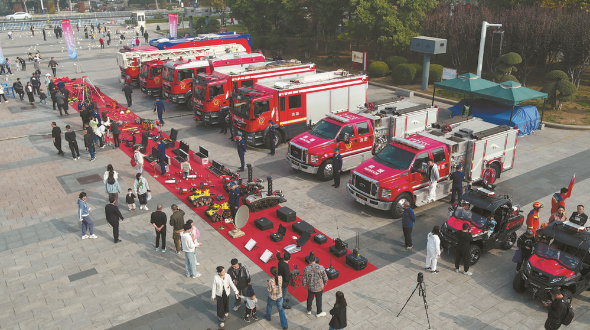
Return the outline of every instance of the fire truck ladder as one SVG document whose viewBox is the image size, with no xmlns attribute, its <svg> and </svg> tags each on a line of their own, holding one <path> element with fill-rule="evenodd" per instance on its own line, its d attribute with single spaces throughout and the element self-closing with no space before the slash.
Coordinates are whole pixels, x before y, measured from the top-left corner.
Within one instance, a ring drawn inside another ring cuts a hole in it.
<svg viewBox="0 0 590 330">
<path fill-rule="evenodd" d="M 197 56 L 214 55 L 238 52 L 245 52 L 246 50 L 242 45 L 236 44 L 223 44 L 221 45 L 176 49 L 141 52 L 135 52 L 119 53 L 123 56 L 128 67 L 133 66 L 133 62 L 134 58 L 137 58 L 138 64 L 148 61 L 159 59 L 166 60 L 164 59 L 177 60 L 181 57 L 188 59 L 189 58 Z"/>
<path fill-rule="evenodd" d="M 91 95 L 96 95 L 100 98 L 102 102 L 105 102 L 101 94 L 95 86 L 87 76 L 84 76 L 83 79 L 83 85 L 87 88 L 88 92 L 87 93 Z M 85 99 L 83 98 L 82 98 L 83 100 Z"/>
</svg>

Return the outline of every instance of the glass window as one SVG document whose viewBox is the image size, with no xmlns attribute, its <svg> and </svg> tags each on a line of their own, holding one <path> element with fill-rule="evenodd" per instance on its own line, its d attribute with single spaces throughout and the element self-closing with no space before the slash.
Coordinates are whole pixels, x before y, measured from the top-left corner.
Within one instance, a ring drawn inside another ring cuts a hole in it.
<svg viewBox="0 0 590 330">
<path fill-rule="evenodd" d="M 405 150 L 391 144 L 389 144 L 374 157 L 373 159 L 379 163 L 395 169 L 404 170 L 408 169 L 415 155 L 412 151 Z"/>
<path fill-rule="evenodd" d="M 233 91 L 236 92 L 238 91 L 238 84 L 237 82 L 233 82 Z"/>
<path fill-rule="evenodd" d="M 285 97 L 281 97 L 280 100 L 280 109 L 281 111 L 285 111 Z"/>
<path fill-rule="evenodd" d="M 156 77 L 161 75 L 162 71 L 162 66 L 155 66 L 151 68 L 151 72 L 150 74 L 152 78 Z"/>
<path fill-rule="evenodd" d="M 207 72 L 206 68 L 198 68 L 196 73 L 197 75 L 200 74 L 206 74 Z"/>
<path fill-rule="evenodd" d="M 302 104 L 301 99 L 301 95 L 292 95 L 294 96 L 289 96 L 289 100 L 288 101 L 289 105 L 289 109 L 301 108 Z"/>
<path fill-rule="evenodd" d="M 368 124 L 368 122 L 360 122 L 362 123 L 357 123 L 357 127 L 358 135 L 361 136 L 359 135 L 369 134 L 370 132 Z"/>
<path fill-rule="evenodd" d="M 165 67 L 162 75 L 163 79 L 167 81 L 172 82 L 174 78 L 174 70 L 170 68 L 166 67 Z"/>
<path fill-rule="evenodd" d="M 429 157 L 427 151 L 426 153 L 422 153 L 417 156 L 415 162 L 414 160 L 413 169 L 417 171 L 421 171 L 422 169 L 423 164 L 426 164 Z"/>
<path fill-rule="evenodd" d="M 186 79 L 192 79 L 193 77 L 193 71 L 191 70 L 181 70 L 177 72 L 177 81 L 180 82 Z"/>
<path fill-rule="evenodd" d="M 209 94 L 210 99 L 212 99 L 217 96 L 219 95 L 223 95 L 224 94 L 224 90 L 223 85 L 213 85 L 209 87 Z"/>
<path fill-rule="evenodd" d="M 340 139 L 344 139 L 345 134 L 348 133 L 349 137 L 351 138 L 355 136 L 354 129 L 352 125 L 347 125 L 342 128 L 338 136 Z"/>
<path fill-rule="evenodd" d="M 259 117 L 262 113 L 267 112 L 270 110 L 269 107 L 269 102 L 267 101 L 263 101 L 259 102 L 255 102 L 254 105 L 254 115 L 255 117 Z"/>
<path fill-rule="evenodd" d="M 241 84 L 242 87 L 253 87 L 253 80 L 244 80 L 246 81 L 242 81 Z"/>
<path fill-rule="evenodd" d="M 322 119 L 316 123 L 310 132 L 314 135 L 323 138 L 331 140 L 335 138 L 340 128 L 340 126 L 334 123 Z"/>
<path fill-rule="evenodd" d="M 434 149 L 432 153 L 433 155 L 433 161 L 434 163 L 438 163 L 442 162 L 446 160 L 446 157 L 445 152 L 443 148 L 436 148 L 438 149 Z"/>
</svg>

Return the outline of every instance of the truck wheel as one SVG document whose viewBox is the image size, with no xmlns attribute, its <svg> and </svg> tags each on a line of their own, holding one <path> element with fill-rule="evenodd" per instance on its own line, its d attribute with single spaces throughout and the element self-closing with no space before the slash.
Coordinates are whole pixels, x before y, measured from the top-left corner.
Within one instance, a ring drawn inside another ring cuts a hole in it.
<svg viewBox="0 0 590 330">
<path fill-rule="evenodd" d="M 394 199 L 390 211 L 391 214 L 393 219 L 398 219 L 402 216 L 404 209 L 403 205 L 407 202 L 411 204 L 412 200 L 411 196 L 407 193 L 402 193 Z"/>
<path fill-rule="evenodd" d="M 470 247 L 470 265 L 475 265 L 478 261 L 480 259 L 481 253 L 481 249 L 478 245 L 474 244 L 471 244 Z"/>
<path fill-rule="evenodd" d="M 516 232 L 514 232 L 510 234 L 504 242 L 502 242 L 501 247 L 502 249 L 507 250 L 512 248 L 516 242 L 517 238 Z"/>
<path fill-rule="evenodd" d="M 500 165 L 497 163 L 493 163 L 491 166 L 495 173 L 494 182 L 495 184 L 496 180 L 500 178 Z"/>
<path fill-rule="evenodd" d="M 518 293 L 522 293 L 526 291 L 525 282 L 523 278 L 522 279 L 522 274 L 523 273 L 519 272 L 515 275 L 513 282 L 513 287 L 514 291 Z"/>
<path fill-rule="evenodd" d="M 570 290 L 566 289 L 561 289 L 561 292 L 564 297 L 567 297 L 568 301 L 571 303 L 573 298 L 573 294 Z"/>
<path fill-rule="evenodd" d="M 334 175 L 333 170 L 332 159 L 326 159 L 320 166 L 317 174 L 319 179 L 322 181 L 328 181 L 332 179 L 333 179 Z"/>
<path fill-rule="evenodd" d="M 275 148 L 279 146 L 282 142 L 282 134 L 280 131 L 276 130 L 276 135 Z M 268 133 L 265 138 L 265 146 L 270 149 L 270 143 L 271 143 Z"/>
</svg>

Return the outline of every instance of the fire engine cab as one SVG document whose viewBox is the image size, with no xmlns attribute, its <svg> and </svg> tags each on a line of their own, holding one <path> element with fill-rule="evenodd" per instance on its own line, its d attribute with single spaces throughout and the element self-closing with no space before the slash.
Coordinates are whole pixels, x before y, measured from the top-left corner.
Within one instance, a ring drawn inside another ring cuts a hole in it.
<svg viewBox="0 0 590 330">
<path fill-rule="evenodd" d="M 311 63 L 302 64 L 300 61 L 292 60 L 290 61 L 278 61 L 252 64 L 247 67 L 239 66 L 232 66 L 216 68 L 214 72 L 210 74 L 199 74 L 193 81 L 193 108 L 195 117 L 195 121 L 202 121 L 207 125 L 219 123 L 219 112 L 222 107 L 229 106 L 229 96 L 238 91 L 239 87 L 251 87 L 256 83 L 262 83 L 281 79 L 288 80 L 300 77 L 304 75 L 316 73 L 316 65 Z"/>
<path fill-rule="evenodd" d="M 264 55 L 257 53 L 253 54 L 243 53 L 228 54 L 202 57 L 202 59 L 183 59 L 175 62 L 171 61 L 165 63 L 163 69 L 162 95 L 164 99 L 168 99 L 173 103 L 178 104 L 182 104 L 192 100 L 192 79 L 202 73 L 211 73 L 217 67 L 240 65 L 249 65 L 253 63 L 264 62 L 265 60 Z"/>
<path fill-rule="evenodd" d="M 485 122 L 481 119 L 464 116 L 457 116 L 448 120 L 433 124 L 433 128 L 406 138 L 396 137 L 371 159 L 364 162 L 352 171 L 350 180 L 347 184 L 347 191 L 358 203 L 379 209 L 390 211 L 393 218 L 400 218 L 403 211 L 403 203 L 408 202 L 413 203 L 417 206 L 423 205 L 426 201 L 430 184 L 427 175 L 427 159 L 432 159 L 437 165 L 440 177 L 436 190 L 436 200 L 450 195 L 452 182 L 447 180 L 452 168 L 461 163 L 466 179 L 472 182 L 480 181 L 484 171 L 484 164 L 490 164 L 498 178 L 502 172 L 513 168 L 517 142 L 518 130 L 507 126 L 500 126 Z"/>
<path fill-rule="evenodd" d="M 252 87 L 242 87 L 232 94 L 231 105 L 232 131 L 235 136 L 240 131 L 246 143 L 252 146 L 270 145 L 270 140 L 267 135 L 269 128 L 269 120 L 273 120 L 276 131 L 276 146 L 309 129 L 307 124 L 313 124 L 323 118 L 326 110 L 330 111 L 344 109 L 357 109 L 366 103 L 368 80 L 366 75 L 354 75 L 342 70 L 305 75 L 296 79 L 275 81 L 256 84 Z"/>
<path fill-rule="evenodd" d="M 342 111 L 342 110 L 329 113 L 309 130 L 294 137 L 289 143 L 286 158 L 288 163 L 294 168 L 307 173 L 317 174 L 319 179 L 325 181 L 333 178 L 332 160 L 334 149 L 338 147 L 343 160 L 342 171 L 347 171 L 353 169 L 366 160 L 372 158 L 374 154 L 382 149 L 394 136 L 406 137 L 407 135 L 423 131 L 438 120 L 438 108 L 415 103 L 400 98 L 394 101 L 388 100 L 372 102 L 359 110 Z"/>
</svg>

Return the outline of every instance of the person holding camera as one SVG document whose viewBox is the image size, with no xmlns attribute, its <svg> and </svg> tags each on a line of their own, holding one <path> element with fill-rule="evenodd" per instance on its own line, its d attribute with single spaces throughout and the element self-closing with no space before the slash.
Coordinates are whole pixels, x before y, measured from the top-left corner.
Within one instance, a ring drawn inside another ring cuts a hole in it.
<svg viewBox="0 0 590 330">
<path fill-rule="evenodd" d="M 473 272 L 469 272 L 470 262 L 470 245 L 473 240 L 470 227 L 468 223 L 463 223 L 462 231 L 457 233 L 457 247 L 455 263 L 455 271 L 459 273 L 459 266 L 461 259 L 463 259 L 464 267 L 463 274 L 471 276 Z"/>
<path fill-rule="evenodd" d="M 307 315 L 311 314 L 312 303 L 315 296 L 316 300 L 316 304 L 317 312 L 316 317 L 323 317 L 327 313 L 322 311 L 322 298 L 323 290 L 328 280 L 324 267 L 316 263 L 316 257 L 310 254 L 309 259 L 309 265 L 304 270 L 302 277 L 302 285 L 308 290 L 307 305 Z"/>
</svg>

